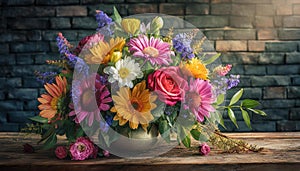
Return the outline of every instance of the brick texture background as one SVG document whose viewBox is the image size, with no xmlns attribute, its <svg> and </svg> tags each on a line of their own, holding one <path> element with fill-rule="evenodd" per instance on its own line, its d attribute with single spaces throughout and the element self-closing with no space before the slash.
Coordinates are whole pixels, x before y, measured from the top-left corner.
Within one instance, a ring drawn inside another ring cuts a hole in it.
<svg viewBox="0 0 300 171">
<path fill-rule="evenodd" d="M 214 44 L 217 51 L 222 52 L 222 62 L 234 64 L 233 74 L 240 74 L 242 79 L 240 86 L 245 89 L 245 98 L 253 98 L 261 101 L 263 109 L 269 114 L 266 118 L 255 115 L 251 115 L 253 131 L 300 131 L 300 0 L 0 0 L 0 110 L 0 131 L 19 131 L 28 120 L 25 118 L 38 114 L 37 107 L 38 103 L 36 99 L 44 91 L 41 84 L 35 81 L 33 74 L 35 70 L 45 71 L 49 70 L 56 71 L 55 67 L 45 65 L 45 59 L 56 59 L 58 55 L 55 40 L 57 32 L 61 31 L 69 40 L 76 45 L 81 38 L 95 32 L 96 24 L 94 17 L 95 9 L 100 9 L 111 15 L 113 6 L 117 7 L 122 16 L 126 16 L 141 13 L 162 13 L 181 17 L 201 29 L 208 38 Z M 226 117 L 227 131 L 250 131 L 243 123 L 241 115 L 237 115 L 240 129 L 236 130 Z"/>
</svg>

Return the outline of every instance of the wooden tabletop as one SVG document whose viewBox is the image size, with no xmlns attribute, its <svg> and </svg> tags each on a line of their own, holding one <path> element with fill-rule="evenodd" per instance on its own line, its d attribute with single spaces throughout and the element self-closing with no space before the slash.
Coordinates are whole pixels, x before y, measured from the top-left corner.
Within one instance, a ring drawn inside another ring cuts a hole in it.
<svg viewBox="0 0 300 171">
<path fill-rule="evenodd" d="M 118 171 L 135 170 L 141 171 L 156 170 L 184 170 L 188 171 L 197 170 L 216 170 L 220 171 L 224 170 L 243 171 L 271 171 L 276 170 L 285 171 L 283 170 L 295 171 L 300 170 L 300 132 L 276 133 L 235 133 L 225 134 L 231 137 L 243 139 L 250 143 L 252 143 L 264 148 L 262 152 L 257 153 L 235 154 L 221 153 L 217 150 L 213 150 L 208 156 L 200 156 L 196 148 L 189 149 L 179 146 L 167 153 L 159 157 L 144 159 L 133 159 L 119 158 L 114 156 L 107 158 L 99 158 L 82 161 L 60 160 L 56 159 L 53 150 L 43 151 L 39 150 L 34 153 L 29 154 L 23 153 L 23 144 L 28 143 L 35 145 L 40 136 L 26 136 L 20 133 L 6 133 L 2 132 L 0 135 L 0 171 L 8 170 L 12 171 L 17 170 L 24 170 L 43 171 L 54 170 L 75 171 L 86 170 L 90 171 L 97 170 L 114 170 Z M 193 142 L 196 147 L 196 142 Z"/>
</svg>

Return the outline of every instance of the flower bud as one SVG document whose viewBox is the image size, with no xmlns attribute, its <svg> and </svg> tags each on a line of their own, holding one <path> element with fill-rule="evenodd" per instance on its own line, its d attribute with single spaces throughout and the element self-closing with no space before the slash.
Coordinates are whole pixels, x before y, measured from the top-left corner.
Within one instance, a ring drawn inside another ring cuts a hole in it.
<svg viewBox="0 0 300 171">
<path fill-rule="evenodd" d="M 122 56 L 122 52 L 116 51 L 117 52 L 113 52 L 111 56 L 110 62 L 111 62 L 115 63 L 120 60 Z"/>
<path fill-rule="evenodd" d="M 164 23 L 163 24 L 163 19 L 160 17 L 156 16 L 152 21 L 151 24 L 153 28 L 153 30 L 160 29 L 162 28 Z"/>
</svg>

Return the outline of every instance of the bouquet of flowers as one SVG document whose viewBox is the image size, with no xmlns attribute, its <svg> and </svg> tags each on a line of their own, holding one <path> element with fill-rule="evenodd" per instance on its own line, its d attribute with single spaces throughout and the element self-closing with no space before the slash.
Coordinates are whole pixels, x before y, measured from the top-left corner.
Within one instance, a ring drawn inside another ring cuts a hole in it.
<svg viewBox="0 0 300 171">
<path fill-rule="evenodd" d="M 203 46 L 206 41 L 205 36 L 201 35 L 199 29 L 177 30 L 169 26 L 165 27 L 164 16 L 147 16 L 145 22 L 139 17 L 122 18 L 115 8 L 112 18 L 108 17 L 103 11 L 96 11 L 96 20 L 98 24 L 97 32 L 82 39 L 77 47 L 73 47 L 60 32 L 57 37 L 57 44 L 60 54 L 61 60 L 47 61 L 47 63 L 61 67 L 61 72 L 36 72 L 37 79 L 43 83 L 46 91 L 38 100 L 40 104 L 38 107 L 40 111 L 39 115 L 31 118 L 36 124 L 28 125 L 43 136 L 40 141 L 44 143 L 44 148 L 48 149 L 56 146 L 58 135 L 65 135 L 69 145 L 56 147 L 56 156 L 61 159 L 69 157 L 74 160 L 82 160 L 99 156 L 108 156 L 110 152 L 117 155 L 119 154 L 113 150 L 125 144 L 127 140 L 134 139 L 143 140 L 140 135 L 145 134 L 159 139 L 166 143 L 176 142 L 187 147 L 191 147 L 191 138 L 201 142 L 200 153 L 206 155 L 209 151 L 209 146 L 204 142 L 209 142 L 214 146 L 229 152 L 249 151 L 255 151 L 259 149 L 244 142 L 228 138 L 218 131 L 219 124 L 225 127 L 223 119 L 223 110 L 227 113 L 232 122 L 238 127 L 233 109 L 239 109 L 247 126 L 251 127 L 248 112 L 265 115 L 263 111 L 256 109 L 259 104 L 256 100 L 246 99 L 237 104 L 243 93 L 243 89 L 239 90 L 231 99 L 228 105 L 225 105 L 225 97 L 226 91 L 239 84 L 239 75 L 229 75 L 232 65 L 216 65 L 220 53 L 204 53 Z M 128 141 L 129 145 L 134 142 Z"/>
</svg>

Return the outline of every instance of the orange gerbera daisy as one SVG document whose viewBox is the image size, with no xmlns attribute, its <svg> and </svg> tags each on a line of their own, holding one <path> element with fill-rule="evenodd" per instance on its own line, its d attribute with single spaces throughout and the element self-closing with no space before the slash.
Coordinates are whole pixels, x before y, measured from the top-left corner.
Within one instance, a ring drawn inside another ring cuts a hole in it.
<svg viewBox="0 0 300 171">
<path fill-rule="evenodd" d="M 156 101 L 157 96 L 150 93 L 148 89 L 146 89 L 146 85 L 145 81 L 141 81 L 143 82 L 137 84 L 133 89 L 131 93 L 131 90 L 127 87 L 121 87 L 119 91 L 117 91 L 117 95 L 113 95 L 112 98 L 115 105 L 115 106 L 111 108 L 111 112 L 115 112 L 117 113 L 114 117 L 113 119 L 119 121 L 119 125 L 122 126 L 126 124 L 129 120 L 129 127 L 132 129 L 137 129 L 139 124 L 141 124 L 142 128 L 146 131 L 149 124 L 154 118 L 151 113 L 151 112 L 155 107 L 156 109 L 156 104 L 154 104 L 155 99 Z"/>
<path fill-rule="evenodd" d="M 66 94 L 67 90 L 66 89 L 67 85 L 67 81 L 65 77 L 57 76 L 56 75 L 55 81 L 56 79 L 56 83 L 51 83 L 53 84 L 46 83 L 44 86 L 46 90 L 49 93 L 44 94 L 43 93 L 39 99 L 38 97 L 38 101 L 41 103 L 38 107 L 41 111 L 39 115 L 42 117 L 46 118 L 49 120 L 50 120 L 55 117 L 58 111 L 58 104 L 62 97 Z"/>
<path fill-rule="evenodd" d="M 125 39 L 123 38 L 118 37 L 116 38 L 111 38 L 109 42 L 101 41 L 96 45 L 89 50 L 90 51 L 90 55 L 86 55 L 85 58 L 86 62 L 89 64 L 107 64 L 108 62 L 117 62 L 117 60 L 121 58 L 118 58 L 111 61 L 112 59 L 114 56 L 118 56 L 120 57 L 120 53 L 121 53 L 123 48 L 125 44 Z"/>
<path fill-rule="evenodd" d="M 194 58 L 189 61 L 181 64 L 181 69 L 182 67 L 183 72 L 195 78 L 199 78 L 203 80 L 207 80 L 208 78 L 208 71 L 206 67 L 201 61 L 202 60 L 196 59 L 198 58 Z"/>
</svg>

